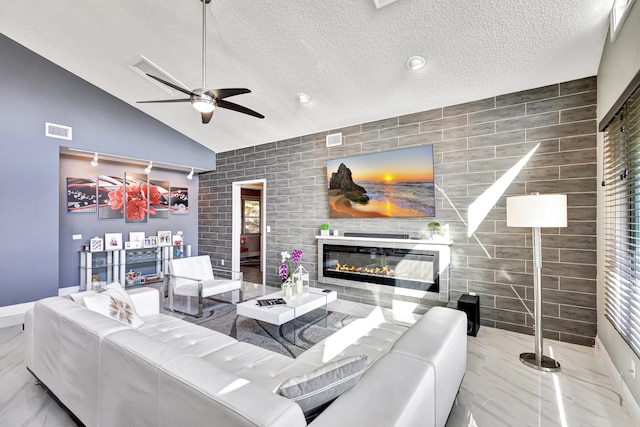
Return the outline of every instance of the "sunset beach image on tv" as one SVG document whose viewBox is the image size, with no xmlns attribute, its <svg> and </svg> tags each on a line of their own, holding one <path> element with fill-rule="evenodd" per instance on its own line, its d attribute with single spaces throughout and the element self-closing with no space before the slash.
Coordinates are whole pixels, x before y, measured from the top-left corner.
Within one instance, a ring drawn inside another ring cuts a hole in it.
<svg viewBox="0 0 640 427">
<path fill-rule="evenodd" d="M 433 147 L 429 145 L 419 147 L 327 160 L 327 175 L 330 218 L 403 217 L 435 217 L 435 200 Z"/>
</svg>

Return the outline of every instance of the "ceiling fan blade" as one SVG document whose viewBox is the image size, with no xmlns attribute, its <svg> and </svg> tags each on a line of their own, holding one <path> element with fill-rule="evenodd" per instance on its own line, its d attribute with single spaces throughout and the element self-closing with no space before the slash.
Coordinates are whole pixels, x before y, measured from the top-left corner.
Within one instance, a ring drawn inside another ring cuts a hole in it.
<svg viewBox="0 0 640 427">
<path fill-rule="evenodd" d="M 193 95 L 197 96 L 192 92 L 183 88 L 172 83 L 159 78 L 153 75 L 147 73 L 146 75 L 172 88 L 188 95 Z"/>
<path fill-rule="evenodd" d="M 166 100 L 162 100 L 142 101 L 137 101 L 137 103 L 167 103 L 186 102 L 191 102 L 191 99 L 168 99 Z"/>
<path fill-rule="evenodd" d="M 217 99 L 221 99 L 242 94 L 251 93 L 251 90 L 244 88 L 226 88 L 224 89 L 212 89 L 205 92 L 208 95 L 213 97 Z"/>
<path fill-rule="evenodd" d="M 232 110 L 253 116 L 261 119 L 265 117 L 261 114 L 257 112 L 245 107 L 228 101 L 218 99 L 216 103 L 218 107 Z"/>
</svg>

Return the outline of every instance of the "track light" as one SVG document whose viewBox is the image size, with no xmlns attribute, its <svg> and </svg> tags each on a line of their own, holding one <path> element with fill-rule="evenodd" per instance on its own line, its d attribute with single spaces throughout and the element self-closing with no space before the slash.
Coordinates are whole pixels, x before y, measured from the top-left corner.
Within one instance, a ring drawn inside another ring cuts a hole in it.
<svg viewBox="0 0 640 427">
<path fill-rule="evenodd" d="M 97 151 L 94 155 L 93 159 L 91 160 L 90 165 L 94 167 L 97 167 L 98 163 L 98 154 Z"/>
<path fill-rule="evenodd" d="M 194 169 L 192 166 L 191 170 L 187 176 L 188 181 L 189 180 L 192 180 L 194 173 Z"/>
<path fill-rule="evenodd" d="M 151 164 L 154 162 L 150 161 L 148 166 L 144 169 L 144 172 L 148 174 L 152 169 L 153 165 Z"/>
</svg>

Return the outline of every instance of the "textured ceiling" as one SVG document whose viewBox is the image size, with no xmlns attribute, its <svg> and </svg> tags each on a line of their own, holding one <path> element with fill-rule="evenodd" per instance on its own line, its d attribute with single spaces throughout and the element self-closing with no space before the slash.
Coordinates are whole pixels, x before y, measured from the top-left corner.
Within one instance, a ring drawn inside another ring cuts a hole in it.
<svg viewBox="0 0 640 427">
<path fill-rule="evenodd" d="M 318 132 L 589 76 L 596 74 L 607 29 L 607 18 L 613 0 L 451 0 L 447 1 L 401 0 L 377 10 L 372 0 L 213 0 L 207 7 L 207 88 L 246 87 L 254 92 L 227 99 L 266 115 L 263 120 L 228 110 L 217 109 L 210 124 L 204 125 L 190 104 L 135 104 L 136 101 L 168 98 L 167 93 L 129 69 L 126 64 L 141 54 L 192 89 L 201 86 L 201 2 L 197 0 L 83 0 L 32 1 L 3 0 L 0 5 L 0 32 L 73 73 L 161 121 L 217 152 Z M 428 66 L 417 72 L 410 72 L 404 64 L 413 54 L 425 56 Z M 298 104 L 296 93 L 305 92 L 313 98 L 309 104 Z"/>
</svg>

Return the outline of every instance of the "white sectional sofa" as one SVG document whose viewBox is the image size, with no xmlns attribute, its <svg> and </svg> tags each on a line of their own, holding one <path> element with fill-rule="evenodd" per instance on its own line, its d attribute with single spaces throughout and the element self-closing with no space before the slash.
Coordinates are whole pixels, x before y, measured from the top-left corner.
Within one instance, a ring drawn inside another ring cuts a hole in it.
<svg viewBox="0 0 640 427">
<path fill-rule="evenodd" d="M 137 329 L 90 310 L 81 304 L 64 297 L 52 297 L 38 301 L 25 317 L 26 366 L 36 378 L 45 386 L 86 426 L 175 426 L 194 425 L 294 427 L 308 425 L 298 404 L 274 392 L 284 380 L 309 372 L 327 362 L 351 355 L 367 354 L 367 368 L 357 384 L 339 397 L 311 423 L 310 427 L 371 426 L 444 426 L 466 369 L 466 315 L 453 309 L 437 307 L 430 310 L 410 328 L 388 323 L 374 316 L 354 322 L 294 359 L 234 339 L 225 335 L 159 312 L 158 292 L 147 288 L 128 291 L 134 306 L 145 323 Z"/>
</svg>

